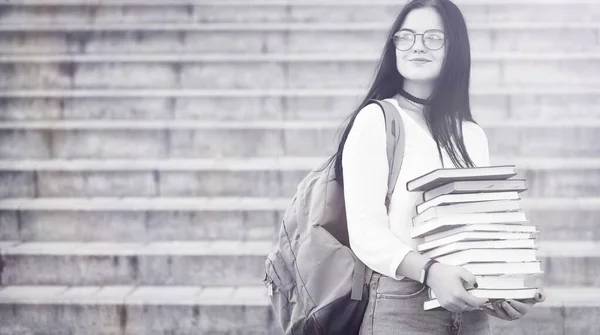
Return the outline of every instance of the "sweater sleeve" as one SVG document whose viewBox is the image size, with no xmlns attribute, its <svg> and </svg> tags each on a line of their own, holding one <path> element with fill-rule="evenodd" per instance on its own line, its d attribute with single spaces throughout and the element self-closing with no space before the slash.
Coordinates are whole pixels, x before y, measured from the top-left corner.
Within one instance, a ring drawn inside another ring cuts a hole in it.
<svg viewBox="0 0 600 335">
<path fill-rule="evenodd" d="M 413 250 L 410 246 L 398 239 L 389 228 L 389 220 L 385 204 L 389 169 L 386 148 L 386 136 L 384 116 L 379 106 L 371 103 L 359 112 L 350 131 L 344 146 L 342 161 L 344 185 L 344 191 L 350 246 L 357 257 L 372 269 L 387 276 L 398 279 L 396 272 L 400 264 L 408 253 Z"/>
</svg>

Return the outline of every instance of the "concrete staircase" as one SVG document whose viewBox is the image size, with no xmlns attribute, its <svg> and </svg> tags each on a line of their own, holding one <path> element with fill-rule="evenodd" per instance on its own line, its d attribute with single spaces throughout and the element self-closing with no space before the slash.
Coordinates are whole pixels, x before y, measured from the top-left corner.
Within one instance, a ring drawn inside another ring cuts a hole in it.
<svg viewBox="0 0 600 335">
<path fill-rule="evenodd" d="M 369 82 L 388 27 L 400 8 L 397 1 L 326 1 L 64 0 L 16 0 L 0 5 L 0 284 L 0 334 L 278 334 L 262 284 L 264 261 L 282 214 L 302 177 L 332 151 L 341 121 L 357 104 Z M 457 0 L 468 21 L 473 52 L 472 111 L 488 134 L 493 163 L 515 163 L 530 185 L 523 203 L 533 223 L 540 225 L 547 300 L 518 322 L 493 321 L 494 334 L 600 334 L 600 326 L 591 320 L 600 314 L 600 23 L 600 3 L 592 1 Z"/>
</svg>

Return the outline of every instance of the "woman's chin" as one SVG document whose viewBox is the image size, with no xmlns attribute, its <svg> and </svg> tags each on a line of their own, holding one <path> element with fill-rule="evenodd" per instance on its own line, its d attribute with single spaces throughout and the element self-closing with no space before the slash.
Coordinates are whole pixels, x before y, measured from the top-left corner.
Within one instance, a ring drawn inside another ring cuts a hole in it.
<svg viewBox="0 0 600 335">
<path fill-rule="evenodd" d="M 415 82 L 432 82 L 436 80 L 438 74 L 432 73 L 416 72 L 412 72 L 402 76 L 406 79 Z"/>
<path fill-rule="evenodd" d="M 433 68 L 423 67 L 408 66 L 403 68 L 399 72 L 403 77 L 409 80 L 413 81 L 426 82 L 435 80 L 439 75 L 440 69 L 435 69 Z"/>
</svg>

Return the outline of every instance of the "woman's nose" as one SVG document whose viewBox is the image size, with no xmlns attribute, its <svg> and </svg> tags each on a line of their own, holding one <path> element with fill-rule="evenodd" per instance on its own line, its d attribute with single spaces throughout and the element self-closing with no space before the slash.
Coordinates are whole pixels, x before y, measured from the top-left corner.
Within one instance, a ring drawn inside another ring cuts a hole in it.
<svg viewBox="0 0 600 335">
<path fill-rule="evenodd" d="M 421 37 L 422 36 L 416 36 L 414 45 L 413 46 L 413 52 L 425 52 L 426 50 L 426 48 Z"/>
</svg>

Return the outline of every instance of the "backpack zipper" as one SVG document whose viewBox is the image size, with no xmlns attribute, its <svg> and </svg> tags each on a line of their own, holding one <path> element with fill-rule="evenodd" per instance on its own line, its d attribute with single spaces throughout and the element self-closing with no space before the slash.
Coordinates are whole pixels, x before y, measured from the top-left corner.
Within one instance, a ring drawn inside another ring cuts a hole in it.
<svg viewBox="0 0 600 335">
<path fill-rule="evenodd" d="M 265 276 L 263 280 L 263 282 L 265 285 L 266 286 L 268 295 L 270 298 L 273 297 L 274 292 L 273 281 L 273 280 L 269 278 L 266 272 L 265 271 Z"/>
</svg>

